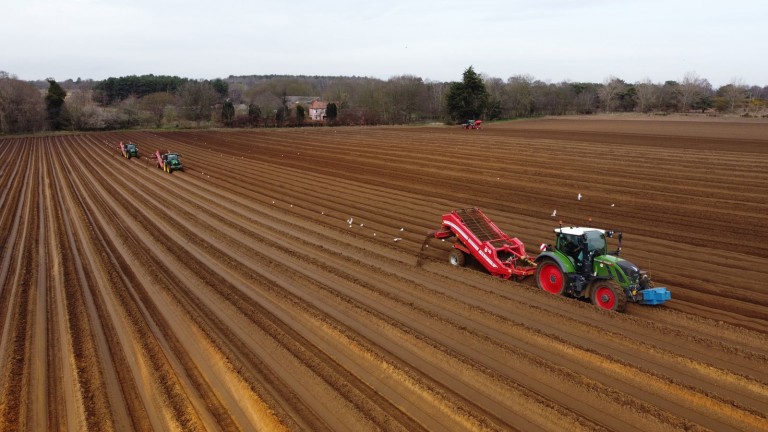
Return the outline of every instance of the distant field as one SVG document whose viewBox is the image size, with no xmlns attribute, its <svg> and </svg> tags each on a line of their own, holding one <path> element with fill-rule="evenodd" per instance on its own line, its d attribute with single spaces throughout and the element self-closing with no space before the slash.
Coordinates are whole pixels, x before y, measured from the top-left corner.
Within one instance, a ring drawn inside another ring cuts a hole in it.
<svg viewBox="0 0 768 432">
<path fill-rule="evenodd" d="M 511 430 L 718 430 L 768 431 L 768 122 L 602 116 L 490 123 L 478 131 L 445 126 L 96 133 L 54 137 L 0 138 L 0 430 Z M 521 239 L 533 255 L 541 242 L 551 242 L 558 222 L 620 230 L 624 233 L 623 256 L 651 272 L 656 283 L 671 289 L 673 300 L 658 308 L 631 304 L 623 315 L 601 311 L 588 303 L 540 292 L 531 278 L 520 283 L 493 278 L 477 265 L 454 269 L 446 262 L 451 243 L 432 239 L 416 266 L 427 231 L 440 228 L 440 216 L 454 208 L 479 206 L 504 231 Z M 157 148 L 180 152 L 186 171 L 167 174 L 145 158 Z M 126 160 L 116 151 L 118 140 L 137 142 L 142 158 Z"/>
</svg>

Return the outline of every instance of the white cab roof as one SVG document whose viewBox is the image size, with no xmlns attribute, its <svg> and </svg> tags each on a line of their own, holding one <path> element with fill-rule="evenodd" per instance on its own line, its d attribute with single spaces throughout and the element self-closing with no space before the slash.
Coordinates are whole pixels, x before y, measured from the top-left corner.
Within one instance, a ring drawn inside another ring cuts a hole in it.
<svg viewBox="0 0 768 432">
<path fill-rule="evenodd" d="M 587 232 L 592 231 L 597 231 L 605 234 L 605 230 L 595 228 L 583 227 L 563 227 L 561 228 L 555 228 L 554 231 L 556 233 L 563 232 L 561 233 L 572 235 L 576 235 L 580 236 Z"/>
</svg>

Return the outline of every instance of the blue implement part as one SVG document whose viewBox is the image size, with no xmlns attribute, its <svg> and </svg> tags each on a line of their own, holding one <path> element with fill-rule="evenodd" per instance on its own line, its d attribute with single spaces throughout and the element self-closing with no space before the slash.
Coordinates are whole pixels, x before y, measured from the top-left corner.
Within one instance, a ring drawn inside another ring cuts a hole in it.
<svg viewBox="0 0 768 432">
<path fill-rule="evenodd" d="M 640 291 L 642 294 L 642 298 L 639 302 L 643 304 L 655 305 L 662 304 L 666 301 L 671 299 L 671 292 L 664 287 L 657 287 Z"/>
</svg>

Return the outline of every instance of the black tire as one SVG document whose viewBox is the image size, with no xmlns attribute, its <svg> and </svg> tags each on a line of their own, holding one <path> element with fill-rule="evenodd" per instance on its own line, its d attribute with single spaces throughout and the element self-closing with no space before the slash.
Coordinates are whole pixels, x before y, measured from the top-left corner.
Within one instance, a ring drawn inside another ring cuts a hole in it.
<svg viewBox="0 0 768 432">
<path fill-rule="evenodd" d="M 566 283 L 566 275 L 564 274 L 555 260 L 550 258 L 545 258 L 537 265 L 536 276 L 536 280 L 538 288 L 555 295 L 564 295 Z"/>
<path fill-rule="evenodd" d="M 466 258 L 465 253 L 457 249 L 453 249 L 450 253 L 449 258 L 449 262 L 454 266 L 459 267 L 463 267 L 466 263 Z"/>
<path fill-rule="evenodd" d="M 627 297 L 625 292 L 617 282 L 611 279 L 603 279 L 593 282 L 591 289 L 591 293 L 590 297 L 592 304 L 602 309 L 618 312 L 622 312 L 626 309 L 627 303 Z"/>
</svg>

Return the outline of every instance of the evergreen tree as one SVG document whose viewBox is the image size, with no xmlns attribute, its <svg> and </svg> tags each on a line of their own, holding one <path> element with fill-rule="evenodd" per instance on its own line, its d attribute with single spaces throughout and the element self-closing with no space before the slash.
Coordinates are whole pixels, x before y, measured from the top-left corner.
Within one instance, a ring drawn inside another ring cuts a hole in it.
<svg viewBox="0 0 768 432">
<path fill-rule="evenodd" d="M 248 107 L 248 111 L 249 121 L 252 126 L 258 126 L 259 121 L 261 117 L 261 110 L 259 106 L 255 104 L 251 103 Z"/>
<path fill-rule="evenodd" d="M 301 105 L 297 105 L 296 110 L 296 117 L 297 123 L 299 126 L 303 125 L 305 119 L 306 113 L 305 108 Z"/>
<path fill-rule="evenodd" d="M 221 79 L 217 78 L 209 82 L 214 89 L 222 98 L 227 97 L 229 91 L 229 87 L 228 83 Z"/>
<path fill-rule="evenodd" d="M 64 105 L 67 93 L 53 78 L 46 79 L 50 85 L 45 99 L 47 110 L 47 118 L 49 126 L 52 130 L 60 130 L 66 127 L 66 113 Z"/>
<path fill-rule="evenodd" d="M 485 111 L 489 102 L 489 94 L 481 78 L 474 70 L 471 65 L 463 72 L 463 82 L 454 82 L 450 84 L 448 92 L 446 96 L 448 113 L 451 118 L 460 122 L 471 119 L 478 119 Z"/>
<path fill-rule="evenodd" d="M 335 120 L 338 114 L 337 104 L 333 103 L 329 103 L 326 108 L 326 118 L 330 120 Z"/>
<path fill-rule="evenodd" d="M 228 98 L 224 103 L 222 109 L 222 118 L 225 124 L 231 123 L 234 118 L 235 113 L 235 109 L 234 104 Z"/>
</svg>

